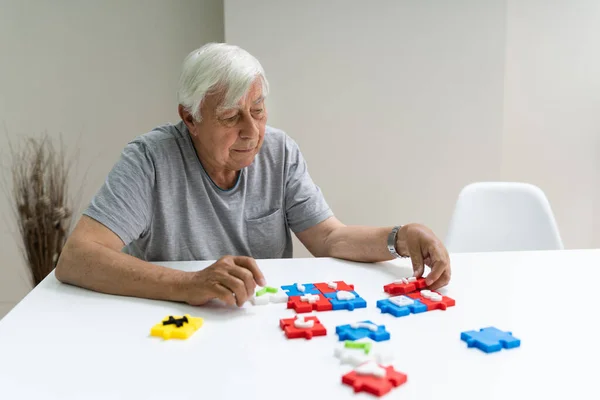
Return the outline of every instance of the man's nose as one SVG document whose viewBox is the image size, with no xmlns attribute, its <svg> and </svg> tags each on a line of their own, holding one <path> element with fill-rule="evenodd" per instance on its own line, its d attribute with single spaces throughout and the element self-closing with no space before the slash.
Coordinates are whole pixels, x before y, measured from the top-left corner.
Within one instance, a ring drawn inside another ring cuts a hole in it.
<svg viewBox="0 0 600 400">
<path fill-rule="evenodd" d="M 253 139 L 257 137 L 259 133 L 258 122 L 253 119 L 251 115 L 248 115 L 244 120 L 243 124 L 241 128 L 240 136 L 245 139 Z"/>
</svg>

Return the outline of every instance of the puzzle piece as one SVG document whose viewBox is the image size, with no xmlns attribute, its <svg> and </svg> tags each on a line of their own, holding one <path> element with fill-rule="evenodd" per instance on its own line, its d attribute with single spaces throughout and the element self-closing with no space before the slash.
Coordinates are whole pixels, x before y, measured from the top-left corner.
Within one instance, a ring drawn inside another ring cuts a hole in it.
<svg viewBox="0 0 600 400">
<path fill-rule="evenodd" d="M 384 367 L 371 361 L 359 366 L 354 370 L 342 376 L 342 383 L 353 387 L 355 393 L 363 391 L 378 396 L 382 396 L 388 393 L 395 387 L 397 387 L 407 382 L 407 375 L 396 371 L 393 366 Z"/>
<path fill-rule="evenodd" d="M 183 316 L 173 316 L 171 315 L 163 319 L 162 322 L 157 324 L 151 328 L 151 336 L 161 337 L 166 340 L 174 338 L 181 339 L 186 339 L 188 338 L 203 325 L 203 318 L 191 317 L 188 313 Z"/>
<path fill-rule="evenodd" d="M 509 349 L 520 347 L 520 339 L 514 337 L 511 332 L 506 332 L 493 327 L 481 328 L 479 331 L 467 331 L 461 333 L 461 340 L 465 341 L 469 348 L 474 347 L 479 349 L 486 353 L 490 353 L 500 351 L 502 348 Z"/>
<path fill-rule="evenodd" d="M 280 319 L 280 328 L 284 331 L 286 336 L 290 339 L 299 338 L 305 338 L 308 340 L 315 336 L 326 336 L 326 328 L 324 327 L 316 316 L 295 316 L 297 317 L 286 319 Z"/>
<path fill-rule="evenodd" d="M 426 288 L 426 282 L 424 278 L 409 277 L 411 278 L 402 278 L 384 286 L 384 292 L 394 295 L 404 295 L 422 289 Z"/>
<path fill-rule="evenodd" d="M 334 355 L 340 360 L 341 364 L 348 364 L 354 367 L 369 361 L 374 361 L 380 364 L 389 365 L 393 358 L 389 353 L 370 353 L 372 343 L 368 342 L 346 341 L 343 347 L 337 348 L 334 351 Z M 364 347 L 368 347 L 368 350 Z"/>
<path fill-rule="evenodd" d="M 381 311 L 381 313 L 388 313 L 396 317 L 406 316 L 412 313 L 414 314 L 426 312 L 428 307 L 417 299 L 413 299 L 407 296 L 402 295 L 377 301 L 376 305 Z"/>
<path fill-rule="evenodd" d="M 304 313 L 312 311 L 329 311 L 333 309 L 333 307 L 329 299 L 324 296 L 325 295 L 318 293 L 320 294 L 309 294 L 298 296 L 293 296 L 289 297 L 287 304 L 287 309 L 294 309 L 298 313 Z"/>
<path fill-rule="evenodd" d="M 313 284 L 305 283 L 307 284 L 294 283 L 293 285 L 289 285 L 281 286 L 281 289 L 287 293 L 288 297 L 305 295 L 306 294 L 319 294 L 320 292 Z"/>
<path fill-rule="evenodd" d="M 265 305 L 271 303 L 284 303 L 288 301 L 288 295 L 281 289 L 273 287 L 265 286 L 267 287 L 260 288 L 256 290 L 254 295 L 250 298 L 250 302 L 254 305 Z"/>
<path fill-rule="evenodd" d="M 356 349 L 336 348 L 334 351 L 334 355 L 339 359 L 341 364 L 347 364 L 355 367 L 361 364 L 369 361 L 373 359 L 373 357 L 368 355 L 361 351 L 357 351 Z"/>
<path fill-rule="evenodd" d="M 364 353 L 368 355 L 372 348 L 372 343 L 367 341 L 351 341 L 347 340 L 344 344 L 345 349 L 346 348 L 353 349 L 359 349 L 363 351 Z"/>
<path fill-rule="evenodd" d="M 437 309 L 441 310 L 445 310 L 449 307 L 455 306 L 455 300 L 445 296 L 440 295 L 439 293 L 427 290 L 423 290 L 419 292 L 409 293 L 407 296 L 413 299 L 416 299 L 427 306 L 427 311 L 435 310 Z"/>
<path fill-rule="evenodd" d="M 334 282 L 318 283 L 313 284 L 322 294 L 332 293 L 336 291 L 354 291 L 354 284 L 347 284 L 343 281 L 332 281 Z"/>
<path fill-rule="evenodd" d="M 356 308 L 366 308 L 367 304 L 365 299 L 361 298 L 356 292 L 352 291 L 338 291 L 324 294 L 325 297 L 329 299 L 332 305 L 332 310 L 339 310 L 346 309 L 352 311 Z"/>
<path fill-rule="evenodd" d="M 336 332 L 340 341 L 349 340 L 356 340 L 368 337 L 369 338 L 375 341 L 382 341 L 390 339 L 390 333 L 386 329 L 384 325 L 377 325 L 368 320 L 350 324 L 338 326 L 336 328 Z"/>
</svg>

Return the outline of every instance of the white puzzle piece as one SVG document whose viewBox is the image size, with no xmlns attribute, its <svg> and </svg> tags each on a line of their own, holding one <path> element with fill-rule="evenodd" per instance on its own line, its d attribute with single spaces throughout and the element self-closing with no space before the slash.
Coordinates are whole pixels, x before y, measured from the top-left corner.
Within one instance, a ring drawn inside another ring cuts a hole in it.
<svg viewBox="0 0 600 400">
<path fill-rule="evenodd" d="M 343 346 L 342 347 L 334 349 L 334 355 L 340 360 L 341 364 L 347 364 L 355 367 L 361 364 L 365 363 L 369 361 L 374 361 L 378 363 L 378 364 L 389 365 L 393 359 L 392 354 L 384 353 L 373 353 L 372 351 L 370 355 L 365 354 L 363 349 L 359 348 L 347 348 Z"/>
<path fill-rule="evenodd" d="M 382 378 L 387 376 L 387 371 L 383 368 L 373 361 L 369 361 L 356 367 L 354 371 L 361 375 L 370 375 Z"/>
<path fill-rule="evenodd" d="M 334 349 L 334 355 L 339 359 L 342 364 L 347 364 L 355 367 L 366 362 L 372 360 L 372 357 L 364 353 L 363 349 L 338 348 Z"/>
<path fill-rule="evenodd" d="M 390 297 L 389 300 L 392 303 L 400 307 L 402 307 L 412 305 L 415 303 L 414 300 L 407 296 L 402 295 L 400 296 Z"/>
<path fill-rule="evenodd" d="M 314 320 L 306 320 L 304 316 L 298 316 L 294 321 L 294 326 L 297 328 L 305 329 L 314 327 Z"/>
<path fill-rule="evenodd" d="M 261 295 L 260 297 L 255 294 L 257 293 L 264 288 L 260 287 L 254 292 L 256 293 L 250 298 L 250 302 L 254 305 L 266 305 L 270 303 L 282 303 L 288 301 L 288 296 L 284 290 L 278 289 L 277 293 L 272 293 L 268 292 Z"/>
<path fill-rule="evenodd" d="M 421 292 L 420 292 L 423 297 L 431 301 L 437 302 L 442 301 L 442 296 L 438 293 L 428 290 L 421 290 Z"/>
<path fill-rule="evenodd" d="M 315 294 L 307 294 L 300 297 L 300 298 L 302 302 L 307 302 L 311 304 L 316 303 L 319 299 L 320 298 L 319 295 Z"/>
<path fill-rule="evenodd" d="M 337 300 L 352 300 L 356 298 L 356 296 L 352 293 L 348 291 L 338 291 L 336 295 Z"/>
<path fill-rule="evenodd" d="M 414 282 L 416 282 L 417 278 L 415 277 L 411 277 L 407 278 L 401 278 L 393 281 L 393 283 L 402 284 L 406 284 Z"/>
<path fill-rule="evenodd" d="M 358 323 L 354 323 L 350 324 L 351 328 L 355 329 L 364 328 L 368 329 L 372 331 L 376 331 L 378 330 L 378 326 L 374 324 L 362 322 L 356 322 Z"/>
</svg>

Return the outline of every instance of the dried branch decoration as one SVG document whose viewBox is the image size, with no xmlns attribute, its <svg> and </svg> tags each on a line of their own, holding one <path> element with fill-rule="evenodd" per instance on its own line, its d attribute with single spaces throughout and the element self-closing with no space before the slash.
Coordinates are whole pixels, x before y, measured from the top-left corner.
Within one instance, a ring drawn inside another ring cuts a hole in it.
<svg viewBox="0 0 600 400">
<path fill-rule="evenodd" d="M 32 284 L 36 287 L 54 268 L 70 230 L 73 210 L 69 193 L 69 175 L 71 167 L 65 156 L 63 142 L 57 151 L 51 140 L 45 134 L 40 138 L 27 138 L 24 147 L 17 151 L 10 145 L 12 160 L 11 170 L 12 174 L 12 204 L 21 240 L 21 249 L 30 272 Z"/>
</svg>

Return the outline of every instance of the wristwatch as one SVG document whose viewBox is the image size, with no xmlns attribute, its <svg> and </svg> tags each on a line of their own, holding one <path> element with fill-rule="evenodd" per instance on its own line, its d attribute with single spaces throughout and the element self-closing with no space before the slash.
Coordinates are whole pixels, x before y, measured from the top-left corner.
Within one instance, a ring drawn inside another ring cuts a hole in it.
<svg viewBox="0 0 600 400">
<path fill-rule="evenodd" d="M 388 249 L 392 256 L 396 258 L 402 258 L 402 256 L 397 252 L 396 247 L 396 239 L 398 231 L 402 228 L 401 224 L 400 226 L 395 226 L 392 230 L 388 236 L 388 240 L 387 243 Z"/>
</svg>

